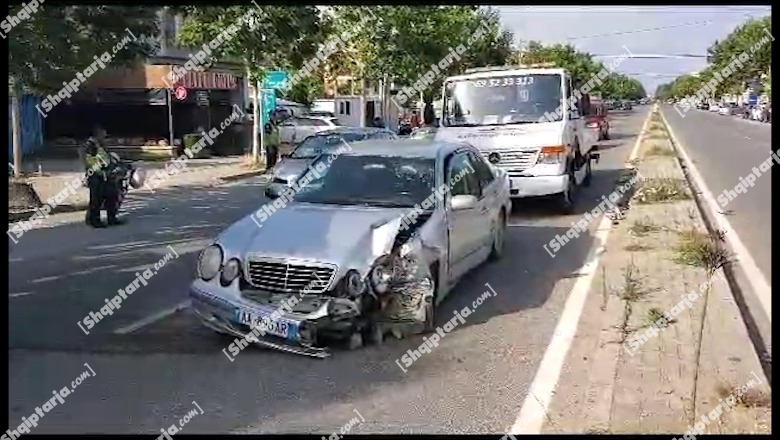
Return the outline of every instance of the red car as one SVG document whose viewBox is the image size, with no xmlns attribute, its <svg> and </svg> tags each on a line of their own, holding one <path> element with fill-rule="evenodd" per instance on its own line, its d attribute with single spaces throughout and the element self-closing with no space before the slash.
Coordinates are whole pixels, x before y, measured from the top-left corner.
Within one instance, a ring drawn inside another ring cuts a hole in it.
<svg viewBox="0 0 780 440">
<path fill-rule="evenodd" d="M 609 130 L 608 109 L 604 102 L 600 100 L 591 100 L 590 113 L 586 118 L 586 124 L 589 129 L 599 129 L 598 139 L 599 141 L 604 140 L 609 140 L 610 138 Z"/>
</svg>

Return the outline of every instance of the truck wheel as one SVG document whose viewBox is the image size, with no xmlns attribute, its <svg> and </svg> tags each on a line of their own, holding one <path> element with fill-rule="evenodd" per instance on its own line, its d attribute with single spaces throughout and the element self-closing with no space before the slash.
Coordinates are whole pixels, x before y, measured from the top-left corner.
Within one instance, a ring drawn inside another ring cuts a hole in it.
<svg viewBox="0 0 780 440">
<path fill-rule="evenodd" d="M 586 174 L 582 182 L 582 186 L 584 187 L 588 187 L 591 185 L 592 181 L 592 161 L 590 157 L 590 154 L 586 159 Z"/>
<path fill-rule="evenodd" d="M 562 192 L 556 195 L 555 203 L 558 211 L 565 215 L 573 214 L 574 208 L 574 201 L 573 197 L 574 183 L 574 174 L 572 170 L 574 168 L 571 168 L 567 174 L 569 178 L 566 189 Z"/>
</svg>

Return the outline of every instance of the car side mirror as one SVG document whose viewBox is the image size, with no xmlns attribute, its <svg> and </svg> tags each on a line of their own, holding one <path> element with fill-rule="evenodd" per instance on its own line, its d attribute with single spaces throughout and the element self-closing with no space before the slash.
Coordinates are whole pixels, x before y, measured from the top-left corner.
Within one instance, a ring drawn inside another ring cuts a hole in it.
<svg viewBox="0 0 780 440">
<path fill-rule="evenodd" d="M 279 198 L 282 192 L 282 189 L 281 189 L 279 184 L 270 183 L 266 188 L 265 191 L 266 198 L 267 197 L 270 199 L 275 199 Z"/>
<path fill-rule="evenodd" d="M 478 202 L 477 196 L 469 195 L 454 195 L 451 200 L 451 207 L 452 211 L 459 211 L 471 209 L 475 208 Z"/>
</svg>

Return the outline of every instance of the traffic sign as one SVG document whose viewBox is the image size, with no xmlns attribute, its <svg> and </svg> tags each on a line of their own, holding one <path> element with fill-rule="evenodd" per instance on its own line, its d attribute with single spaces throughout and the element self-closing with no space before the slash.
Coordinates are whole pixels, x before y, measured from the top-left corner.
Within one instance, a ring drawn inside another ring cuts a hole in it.
<svg viewBox="0 0 780 440">
<path fill-rule="evenodd" d="M 175 97 L 180 100 L 183 100 L 187 98 L 188 92 L 186 88 L 184 87 L 177 87 L 175 90 Z"/>
<path fill-rule="evenodd" d="M 284 88 L 285 84 L 287 81 L 287 72 L 283 71 L 270 71 L 266 73 L 264 79 L 263 87 L 269 89 L 277 89 Z"/>
<path fill-rule="evenodd" d="M 259 109 L 261 118 L 261 130 L 269 121 L 269 113 L 276 108 L 276 91 L 273 89 L 261 89 L 261 104 Z"/>
</svg>

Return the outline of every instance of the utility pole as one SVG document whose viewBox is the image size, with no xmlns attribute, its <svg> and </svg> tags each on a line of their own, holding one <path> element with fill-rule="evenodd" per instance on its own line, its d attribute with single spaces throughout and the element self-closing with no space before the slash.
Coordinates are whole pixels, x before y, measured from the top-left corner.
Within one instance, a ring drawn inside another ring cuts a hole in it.
<svg viewBox="0 0 780 440">
<path fill-rule="evenodd" d="M 21 176 L 22 160 L 21 130 L 20 111 L 20 97 L 22 89 L 17 79 L 11 76 L 12 109 L 11 108 L 12 116 L 13 153 L 14 171 L 14 177 L 18 178 Z"/>
</svg>

